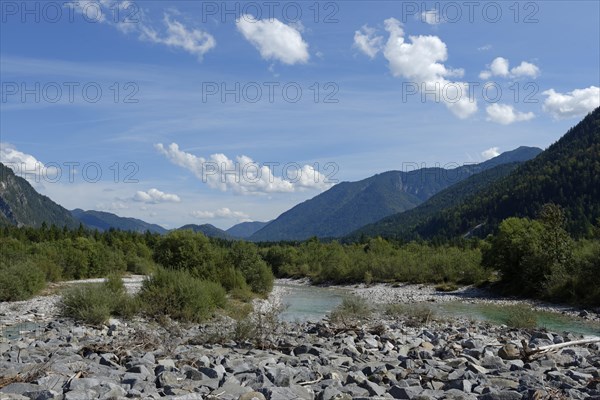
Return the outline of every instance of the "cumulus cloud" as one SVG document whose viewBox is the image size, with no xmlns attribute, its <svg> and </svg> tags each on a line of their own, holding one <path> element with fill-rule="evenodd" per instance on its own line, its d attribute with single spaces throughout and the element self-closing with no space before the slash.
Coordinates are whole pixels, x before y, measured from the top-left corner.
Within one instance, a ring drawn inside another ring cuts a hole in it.
<svg viewBox="0 0 600 400">
<path fill-rule="evenodd" d="M 383 37 L 375 34 L 376 32 L 374 28 L 371 28 L 365 25 L 359 30 L 355 31 L 354 40 L 354 46 L 371 58 L 374 58 L 377 54 L 382 48 Z"/>
<path fill-rule="evenodd" d="M 513 78 L 526 77 L 537 78 L 540 73 L 540 68 L 531 63 L 523 61 L 516 67 L 510 69 L 510 64 L 508 59 L 501 57 L 496 57 L 489 66 L 489 69 L 482 71 L 479 75 L 480 79 L 487 80 L 494 76 L 506 78 Z"/>
<path fill-rule="evenodd" d="M 406 78 L 414 82 L 422 89 L 436 92 L 436 98 L 445 104 L 448 109 L 461 119 L 465 119 L 477 111 L 477 101 L 468 97 L 469 89 L 467 82 L 450 81 L 448 77 L 459 77 L 464 75 L 464 70 L 447 68 L 444 64 L 448 57 L 447 46 L 438 36 L 409 36 L 410 42 L 405 41 L 404 31 L 399 21 L 394 18 L 385 20 L 385 28 L 390 34 L 384 49 L 384 55 L 388 62 L 393 76 Z"/>
<path fill-rule="evenodd" d="M 61 172 L 55 167 L 48 167 L 32 155 L 17 150 L 16 147 L 9 143 L 5 142 L 0 142 L 0 162 L 12 170 L 18 176 L 33 182 L 39 182 L 43 179 L 50 181 L 61 177 L 57 175 Z"/>
<path fill-rule="evenodd" d="M 523 61 L 520 65 L 511 69 L 511 75 L 515 77 L 526 77 L 537 78 L 540 72 L 539 67 L 531 63 Z"/>
<path fill-rule="evenodd" d="M 171 202 L 179 202 L 182 200 L 175 194 L 169 194 L 161 191 L 155 188 L 153 188 L 147 191 L 137 191 L 133 197 L 134 202 L 135 201 L 154 204 L 160 203 Z"/>
<path fill-rule="evenodd" d="M 512 105 L 501 104 L 499 103 L 494 103 L 486 108 L 486 112 L 488 116 L 487 120 L 493 122 L 498 123 L 503 125 L 507 125 L 511 124 L 515 122 L 531 120 L 535 117 L 535 114 L 532 112 L 523 113 L 523 112 L 516 111 Z"/>
<path fill-rule="evenodd" d="M 244 37 L 248 41 L 257 49 L 265 60 L 277 60 L 285 64 L 292 65 L 298 63 L 306 63 L 309 59 L 308 45 L 303 39 L 300 31 L 297 26 L 286 25 L 277 19 L 259 20 L 255 19 L 252 15 L 246 14 L 239 17 L 236 21 L 236 25 L 238 30 Z"/>
<path fill-rule="evenodd" d="M 181 22 L 176 20 L 171 16 L 178 11 L 163 14 L 163 26 L 159 27 L 149 22 L 142 9 L 133 2 L 128 0 L 117 1 L 111 0 L 80 0 L 73 2 L 66 2 L 65 4 L 77 11 L 88 21 L 103 23 L 113 26 L 120 31 L 126 34 L 137 34 L 140 40 L 160 44 L 172 48 L 182 50 L 197 57 L 200 62 L 206 53 L 216 46 L 216 41 L 212 35 L 200 29 L 187 27 Z"/>
<path fill-rule="evenodd" d="M 240 194 L 288 193 L 303 190 L 317 190 L 324 191 L 333 185 L 328 182 L 326 177 L 309 165 L 305 165 L 295 170 L 292 168 L 287 171 L 285 178 L 275 176 L 269 165 L 261 165 L 250 158 L 242 155 L 233 160 L 222 154 L 213 154 L 209 158 L 199 157 L 193 154 L 180 150 L 176 142 L 166 146 L 159 144 L 155 145 L 156 149 L 170 161 L 174 164 L 191 171 L 195 176 L 210 187 L 223 191 L 231 191 Z"/>
<path fill-rule="evenodd" d="M 421 20 L 426 23 L 430 25 L 436 25 L 441 23 L 445 21 L 443 19 L 439 14 L 438 10 L 434 9 L 430 10 L 422 11 L 421 16 Z"/>
<path fill-rule="evenodd" d="M 570 92 L 564 93 L 557 92 L 552 88 L 541 93 L 546 96 L 543 106 L 544 111 L 551 114 L 554 118 L 558 119 L 582 116 L 600 106 L 600 88 L 595 86 L 591 86 L 583 89 L 576 89 Z"/>
<path fill-rule="evenodd" d="M 499 149 L 498 147 L 493 147 L 483 151 L 481 154 L 484 160 L 488 160 L 498 156 L 500 154 Z"/>
<path fill-rule="evenodd" d="M 193 211 L 189 214 L 192 216 L 201 219 L 218 219 L 220 218 L 225 219 L 229 219 L 234 218 L 240 220 L 248 220 L 250 216 L 240 211 L 234 211 L 226 207 L 219 209 L 215 211 Z"/>
</svg>

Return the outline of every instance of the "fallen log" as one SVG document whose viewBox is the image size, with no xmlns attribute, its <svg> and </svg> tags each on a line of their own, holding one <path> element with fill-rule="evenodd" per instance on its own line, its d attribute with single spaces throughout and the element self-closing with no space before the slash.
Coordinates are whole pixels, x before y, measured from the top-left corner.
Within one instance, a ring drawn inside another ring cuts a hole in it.
<svg viewBox="0 0 600 400">
<path fill-rule="evenodd" d="M 595 343 L 600 342 L 600 338 L 589 338 L 587 339 L 583 339 L 556 344 L 537 347 L 532 349 L 529 345 L 526 340 L 522 340 L 523 349 L 522 351 L 523 359 L 527 361 L 531 361 L 541 357 L 547 354 L 558 350 L 563 348 L 580 345 Z"/>
</svg>

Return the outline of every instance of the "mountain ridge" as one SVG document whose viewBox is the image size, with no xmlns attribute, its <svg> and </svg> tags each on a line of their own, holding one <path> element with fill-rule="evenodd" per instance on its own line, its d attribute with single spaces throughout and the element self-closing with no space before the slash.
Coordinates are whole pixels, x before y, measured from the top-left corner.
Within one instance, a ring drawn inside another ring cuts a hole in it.
<svg viewBox="0 0 600 400">
<path fill-rule="evenodd" d="M 142 220 L 130 217 L 122 217 L 112 213 L 94 210 L 83 210 L 78 208 L 70 211 L 72 215 L 90 229 L 96 229 L 101 232 L 111 229 L 117 229 L 125 231 L 132 231 L 142 233 L 149 231 L 152 233 L 164 234 L 169 230 L 159 225 L 146 222 Z"/>
<path fill-rule="evenodd" d="M 470 164 L 459 166 L 453 169 L 433 168 L 424 168 L 407 171 L 386 171 L 356 182 L 342 182 L 322 193 L 291 208 L 250 236 L 249 240 L 258 241 L 303 240 L 313 236 L 322 237 L 342 237 L 365 225 L 375 222 L 385 217 L 414 208 L 438 192 L 477 173 L 516 159 L 531 159 L 543 150 L 536 148 L 522 146 L 514 150 L 503 153 L 497 157 L 478 164 Z"/>
</svg>

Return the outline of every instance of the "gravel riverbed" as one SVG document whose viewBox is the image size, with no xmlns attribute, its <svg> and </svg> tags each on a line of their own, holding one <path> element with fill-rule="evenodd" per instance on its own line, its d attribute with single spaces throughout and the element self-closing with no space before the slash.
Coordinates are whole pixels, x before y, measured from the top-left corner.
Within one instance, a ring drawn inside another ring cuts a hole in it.
<svg viewBox="0 0 600 400">
<path fill-rule="evenodd" d="M 377 315 L 346 325 L 335 325 L 326 320 L 315 323 L 271 323 L 263 319 L 255 337 L 261 337 L 261 346 L 251 339 L 236 337 L 236 322 L 224 316 L 203 325 L 189 325 L 173 322 L 160 324 L 140 318 L 129 321 L 110 320 L 105 326 L 93 327 L 82 325 L 56 315 L 58 294 L 23 302 L 0 303 L 0 319 L 3 324 L 34 322 L 12 339 L 0 338 L 0 399 L 109 399 L 136 398 L 276 400 L 307 399 L 327 400 L 382 399 L 600 399 L 600 342 L 568 346 L 534 360 L 525 359 L 520 353 L 523 341 L 531 348 L 575 341 L 582 338 L 572 333 L 522 330 L 459 318 L 416 325 L 406 320 Z M 411 301 L 427 301 L 438 294 L 421 288 L 378 287 L 354 287 L 353 291 L 376 302 L 400 301 L 402 295 Z M 266 312 L 284 298 L 286 288 L 277 286 L 270 300 L 257 304 L 257 309 Z M 140 283 L 131 283 L 132 292 Z"/>
</svg>

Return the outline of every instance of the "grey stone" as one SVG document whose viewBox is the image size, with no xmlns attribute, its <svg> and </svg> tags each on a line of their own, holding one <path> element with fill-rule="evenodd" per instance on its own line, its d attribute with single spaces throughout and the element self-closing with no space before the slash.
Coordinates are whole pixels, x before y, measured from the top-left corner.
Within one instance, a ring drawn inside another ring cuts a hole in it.
<svg viewBox="0 0 600 400">
<path fill-rule="evenodd" d="M 253 391 L 251 392 L 245 393 L 241 395 L 240 396 L 238 400 L 266 400 L 266 399 L 262 393 Z"/>
</svg>

